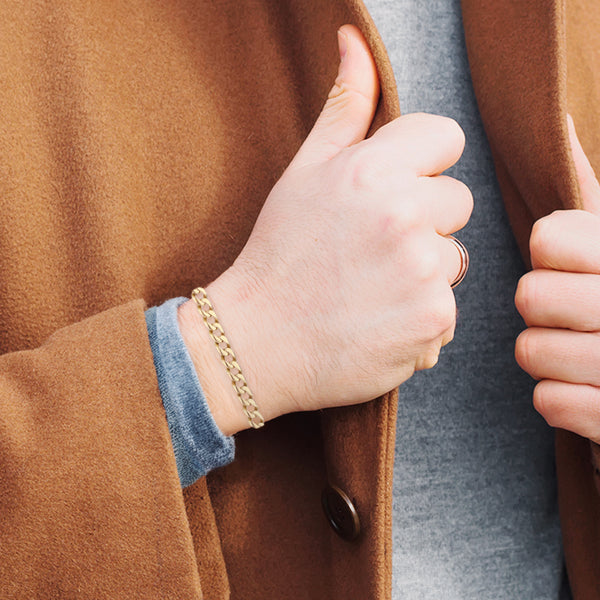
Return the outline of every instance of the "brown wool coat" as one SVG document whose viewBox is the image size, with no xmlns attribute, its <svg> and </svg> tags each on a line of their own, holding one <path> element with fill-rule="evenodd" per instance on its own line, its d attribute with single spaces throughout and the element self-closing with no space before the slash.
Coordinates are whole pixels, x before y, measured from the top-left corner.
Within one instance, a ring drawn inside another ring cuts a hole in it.
<svg viewBox="0 0 600 600">
<path fill-rule="evenodd" d="M 337 68 L 336 27 L 350 21 L 362 28 L 374 50 L 382 82 L 382 97 L 374 128 L 400 114 L 390 65 L 377 32 L 360 0 L 186 0 L 113 2 L 109 0 L 39 0 L 17 3 L 2 0 L 0 27 L 0 455 L 0 598 L 112 598 L 236 600 L 389 599 L 391 578 L 391 487 L 396 395 L 361 406 L 285 417 L 237 437 L 237 459 L 181 493 L 145 327 L 143 309 L 217 277 L 240 251 L 267 194 L 306 135 L 322 105 Z M 591 161 L 600 172 L 600 11 L 592 0 L 529 0 L 463 0 L 464 22 L 474 83 L 511 221 L 524 254 L 532 221 L 559 207 L 578 207 L 580 199 L 569 151 L 565 116 L 571 110 Z M 587 440 L 559 431 L 556 448 L 567 563 L 576 600 L 600 599 L 600 507 Z M 345 542 L 331 530 L 320 508 L 320 492 L 329 480 L 345 489 L 355 501 L 363 528 L 357 541 Z"/>
</svg>

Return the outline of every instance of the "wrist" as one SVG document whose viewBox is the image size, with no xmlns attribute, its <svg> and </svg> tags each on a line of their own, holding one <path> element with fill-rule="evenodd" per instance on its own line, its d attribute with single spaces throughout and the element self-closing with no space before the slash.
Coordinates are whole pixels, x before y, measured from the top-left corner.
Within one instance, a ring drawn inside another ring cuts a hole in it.
<svg viewBox="0 0 600 600">
<path fill-rule="evenodd" d="M 271 344 L 264 332 L 270 330 L 262 321 L 264 316 L 262 308 L 268 303 L 264 296 L 231 268 L 206 288 L 207 295 L 213 306 L 218 319 L 230 343 L 243 374 L 265 421 L 272 419 L 287 411 L 283 409 L 282 394 L 277 391 L 277 359 L 269 360 L 268 373 L 265 356 L 273 356 Z M 179 307 L 178 318 L 181 333 L 195 367 L 213 417 L 221 430 L 228 436 L 250 427 L 249 422 L 213 339 L 194 301 L 190 300 Z"/>
<path fill-rule="evenodd" d="M 245 417 L 236 394 L 222 362 L 220 356 L 195 304 L 191 299 L 178 308 L 178 323 L 182 337 L 192 360 L 209 408 L 214 420 L 219 428 L 224 434 L 229 436 L 249 427 L 248 421 Z"/>
</svg>

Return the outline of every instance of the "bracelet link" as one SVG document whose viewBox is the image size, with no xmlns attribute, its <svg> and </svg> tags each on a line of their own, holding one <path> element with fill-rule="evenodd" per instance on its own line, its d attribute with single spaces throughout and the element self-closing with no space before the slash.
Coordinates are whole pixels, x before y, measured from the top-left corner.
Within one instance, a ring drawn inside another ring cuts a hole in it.
<svg viewBox="0 0 600 600">
<path fill-rule="evenodd" d="M 206 325 L 220 355 L 242 407 L 251 427 L 255 429 L 261 428 L 265 422 L 263 417 L 258 408 L 233 351 L 204 288 L 199 287 L 194 289 L 191 295 Z"/>
</svg>

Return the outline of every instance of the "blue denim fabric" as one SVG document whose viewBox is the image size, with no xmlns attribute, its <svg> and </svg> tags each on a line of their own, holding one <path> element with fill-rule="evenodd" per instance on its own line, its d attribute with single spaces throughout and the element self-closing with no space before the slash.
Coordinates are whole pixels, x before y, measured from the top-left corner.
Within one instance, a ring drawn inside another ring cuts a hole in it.
<svg viewBox="0 0 600 600">
<path fill-rule="evenodd" d="M 174 298 L 157 307 L 153 307 L 145 313 L 151 348 L 153 353 L 159 387 L 165 409 L 179 476 L 182 487 L 189 486 L 213 469 L 224 466 L 233 460 L 235 451 L 234 439 L 223 434 L 213 419 L 192 361 L 179 330 L 177 319 L 177 308 L 188 298 Z"/>
</svg>

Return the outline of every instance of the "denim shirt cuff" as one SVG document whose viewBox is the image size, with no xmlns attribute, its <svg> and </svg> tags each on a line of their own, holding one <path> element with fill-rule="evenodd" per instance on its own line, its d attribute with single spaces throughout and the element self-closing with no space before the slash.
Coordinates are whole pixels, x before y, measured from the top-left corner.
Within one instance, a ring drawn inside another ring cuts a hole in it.
<svg viewBox="0 0 600 600">
<path fill-rule="evenodd" d="M 149 309 L 145 313 L 150 343 L 154 358 L 159 387 L 165 410 L 177 465 L 178 474 L 182 487 L 189 486 L 213 469 L 229 464 L 234 458 L 235 446 L 233 437 L 225 436 L 218 427 L 210 411 L 193 363 L 179 329 L 177 317 L 177 308 L 189 299 L 180 297 L 169 300 L 160 306 Z"/>
</svg>

